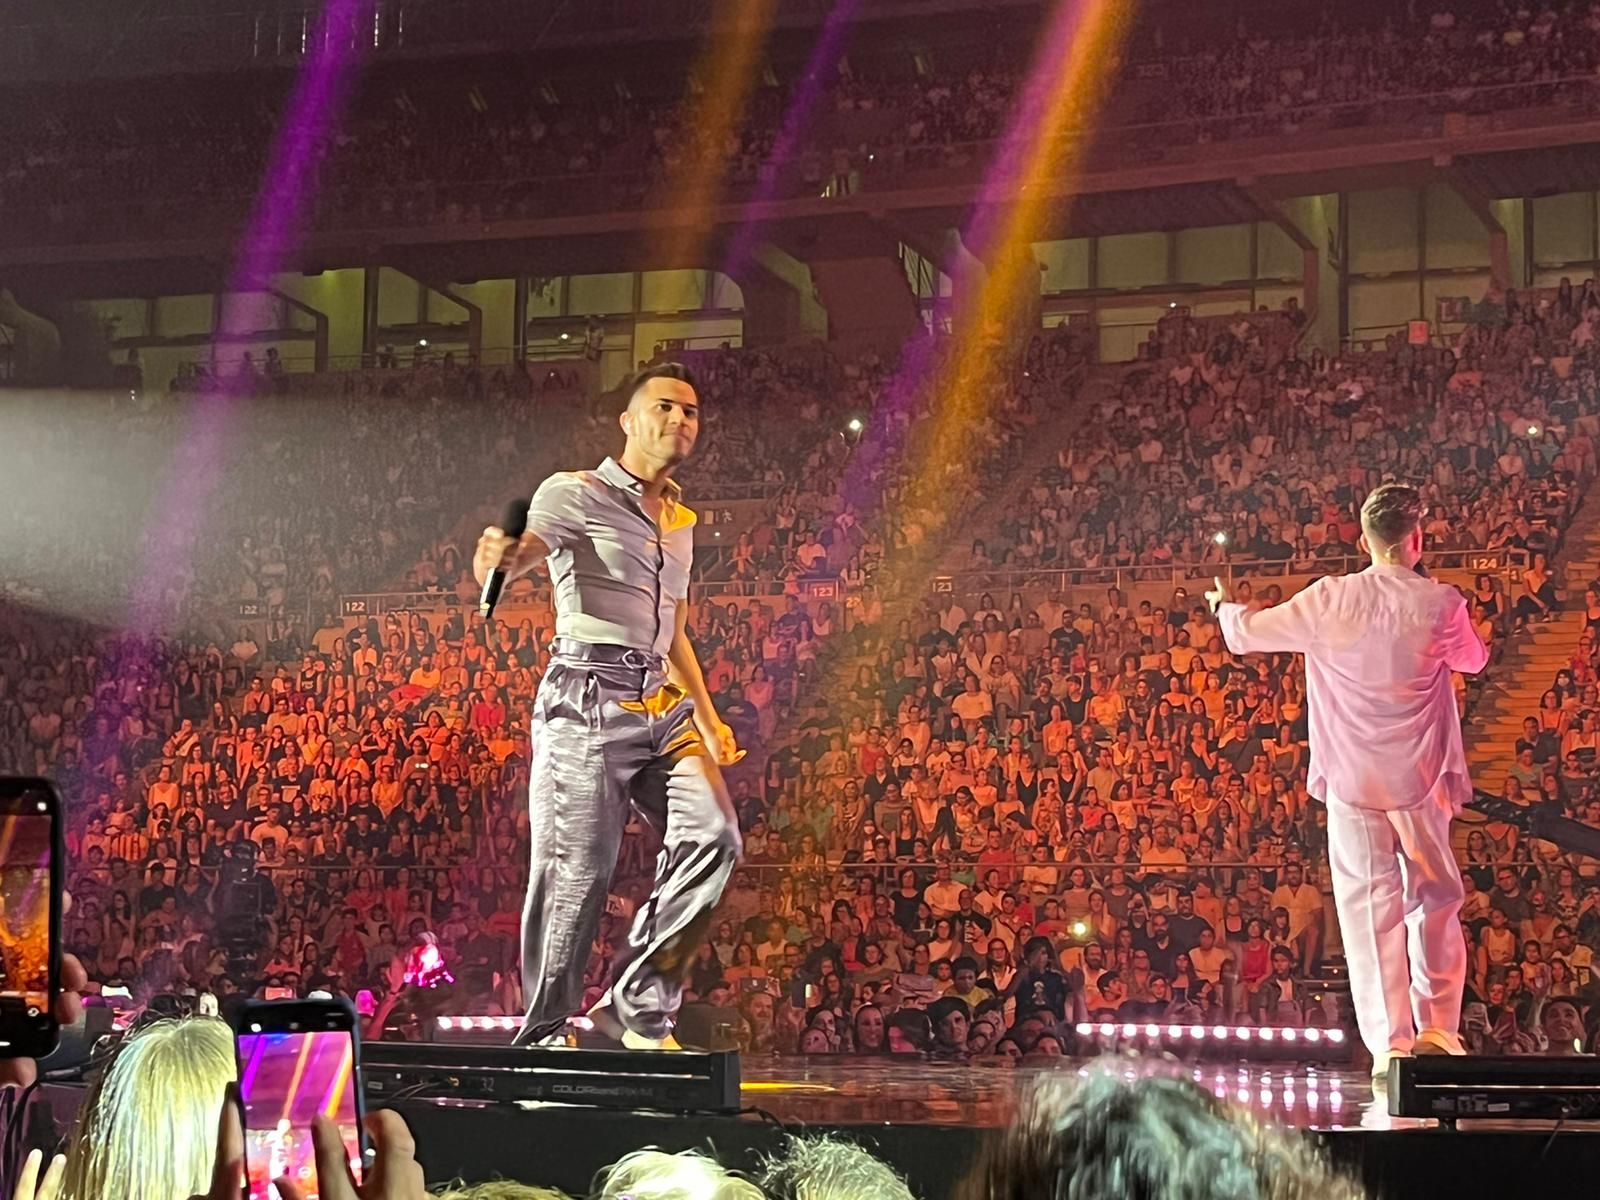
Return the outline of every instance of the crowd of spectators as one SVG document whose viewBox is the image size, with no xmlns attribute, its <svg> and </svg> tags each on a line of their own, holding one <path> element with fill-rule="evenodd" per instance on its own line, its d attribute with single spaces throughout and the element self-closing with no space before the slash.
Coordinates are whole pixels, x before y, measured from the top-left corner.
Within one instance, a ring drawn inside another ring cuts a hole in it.
<svg viewBox="0 0 1600 1200">
<path fill-rule="evenodd" d="M 372 990 L 376 1024 L 412 1030 L 421 1010 L 402 1004 L 403 957 L 421 933 L 433 933 L 459 971 L 460 997 L 480 1011 L 516 1011 L 515 943 L 525 870 L 528 709 L 547 660 L 553 613 L 537 588 L 509 598 L 510 617 L 487 630 L 466 625 L 460 562 L 449 539 L 421 543 L 402 531 L 419 462 L 456 481 L 537 470 L 542 457 L 615 449 L 614 417 L 575 413 L 559 451 L 544 443 L 549 433 L 490 407 L 489 432 L 459 433 L 450 406 L 526 404 L 528 397 L 437 363 L 419 370 L 336 376 L 333 395 L 251 393 L 250 431 L 263 437 L 260 463 L 246 461 L 222 515 L 243 514 L 273 553 L 271 611 L 290 603 L 318 549 L 342 545 L 337 521 L 380 520 L 373 556 L 346 561 L 317 579 L 329 608 L 345 586 L 370 587 L 406 562 L 405 589 L 455 598 L 428 616 L 416 611 L 344 620 L 321 635 L 287 620 L 244 621 L 222 636 L 120 636 L 13 600 L 0 613 L 0 768 L 53 774 L 68 796 L 75 907 L 66 936 L 99 986 L 131 987 L 141 1000 L 170 988 Z M 848 629 L 872 627 L 882 610 L 870 577 L 885 541 L 903 544 L 933 519 L 899 504 L 915 462 L 888 455 L 855 473 L 857 502 L 887 518 L 858 524 L 840 496 L 846 460 L 864 445 L 905 437 L 922 409 L 892 412 L 881 401 L 892 371 L 870 354 L 843 364 L 818 351 L 787 357 L 728 351 L 705 360 L 708 461 L 690 487 L 777 483 L 741 544 L 762 556 L 729 555 L 723 595 L 697 600 L 691 627 L 721 712 L 752 750 L 769 746 L 789 704 L 829 645 Z M 1040 399 L 1074 378 L 1057 336 L 1049 378 L 1007 391 L 990 416 L 993 454 L 949 467 L 948 516 L 1002 478 Z M 632 828 L 603 944 L 613 942 L 644 888 L 645 830 Z M 176 423 L 186 400 L 180 398 L 93 412 L 116 432 Z M 848 597 L 802 605 L 798 573 L 767 572 L 774 556 L 850 581 Z M 257 559 L 196 563 L 197 594 L 249 587 Z M 394 447 L 352 432 L 369 405 L 384 404 L 414 435 Z M 781 400 L 806 417 L 787 434 L 763 430 L 756 411 Z M 42 407 L 36 425 L 44 442 L 67 439 Z M 740 788 L 748 795 L 762 770 L 758 754 Z M 844 413 L 860 413 L 857 433 L 840 436 Z M 604 949 L 592 964 L 596 982 L 608 963 Z"/>
<path fill-rule="evenodd" d="M 770 161 L 786 111 L 803 84 L 776 69 L 752 94 L 736 127 L 719 136 L 682 114 L 698 98 L 658 76 L 527 89 L 525 69 L 473 66 L 465 87 L 456 68 L 436 77 L 412 71 L 401 81 L 379 70 L 355 89 L 346 112 L 325 112 L 305 169 L 313 224 L 359 226 L 500 220 L 636 207 L 659 195 L 657 184 L 690 161 L 740 187 L 780 170 L 794 194 L 809 195 L 826 182 L 981 161 L 1004 128 L 1027 74 L 1030 45 L 1006 42 L 915 64 L 850 55 L 827 81 L 819 118 L 782 165 Z M 1600 55 L 1600 20 L 1585 8 L 1465 4 L 1364 18 L 1352 12 L 1314 32 L 1219 28 L 1172 51 L 1141 35 L 1103 106 L 1084 107 L 1074 120 L 1117 128 L 1115 154 L 1151 154 L 1181 144 L 1322 131 L 1442 113 L 1591 110 L 1600 96 L 1592 80 Z M 229 229 L 250 210 L 258 182 L 270 172 L 287 86 L 266 74 L 252 79 L 229 78 L 227 89 L 180 79 L 24 94 L 0 108 L 0 198 L 15 236 L 57 239 L 168 227 Z"/>
<path fill-rule="evenodd" d="M 1381 476 L 1428 478 L 1430 550 L 1509 549 L 1530 566 L 1509 592 L 1486 575 L 1473 598 L 1485 637 L 1496 638 L 1556 602 L 1547 563 L 1594 468 L 1595 380 L 1583 330 L 1600 309 L 1591 286 L 1503 300 L 1499 322 L 1469 333 L 1454 351 L 1393 346 L 1343 363 L 1299 353 L 1276 335 L 1292 318 L 1165 322 L 1027 497 L 1028 522 L 982 514 L 1038 420 L 1082 379 L 1081 346 L 1068 326 L 1023 344 L 990 384 L 1004 398 L 944 516 L 905 508 L 915 456 L 872 455 L 927 423 L 893 403 L 895 371 L 876 358 L 725 350 L 702 357 L 708 453 L 685 478 L 694 493 L 759 485 L 760 515 L 698 586 L 691 627 L 721 712 L 755 754 L 731 778 L 748 851 L 692 979 L 695 998 L 741 1009 L 740 1035 L 757 1050 L 926 1052 L 955 1057 L 1070 1052 L 1076 1019 L 1116 1017 L 1309 1025 L 1339 1022 L 1334 993 L 1316 982 L 1335 932 L 1326 902 L 1325 815 L 1305 791 L 1305 681 L 1293 661 L 1228 656 L 1208 613 L 1181 587 L 1132 603 L 1124 589 L 1173 579 L 1174 563 L 1239 570 L 1269 604 L 1291 577 L 1340 568 L 1353 552 L 1355 506 Z M 0 637 L 0 765 L 53 773 L 71 798 L 75 906 L 67 937 L 97 983 L 149 994 L 172 987 L 371 990 L 376 1027 L 412 1035 L 433 1003 L 516 1012 L 515 945 L 522 882 L 529 705 L 548 657 L 549 602 L 533 587 L 491 631 L 468 626 L 463 605 L 345 620 L 322 637 L 120 638 L 8 604 Z M 1583 867 L 1489 826 L 1468 859 L 1497 874 L 1474 893 L 1475 995 L 1498 1017 L 1527 968 L 1507 966 L 1494 889 L 1571 907 L 1565 933 L 1511 904 L 1519 955 L 1535 929 L 1536 1000 L 1584 989 L 1600 917 L 1577 924 Z M 1544 712 L 1524 785 L 1600 824 L 1587 773 L 1595 668 L 1585 659 L 1556 682 L 1561 728 Z M 885 564 L 973 519 L 1000 529 L 953 592 L 921 597 L 891 629 L 875 581 Z M 596 987 L 650 879 L 649 833 L 633 826 L 589 976 Z M 397 559 L 397 536 L 365 568 L 412 561 L 407 587 L 467 596 L 449 539 Z M 443 397 L 414 418 L 440 464 L 482 453 L 525 462 L 518 435 L 447 444 Z M 439 940 L 462 985 L 447 997 L 402 987 L 405 953 L 425 932 Z M 281 547 L 299 514 L 246 487 Z M 567 447 L 604 445 L 606 418 L 575 415 Z M 429 368 L 383 399 L 427 396 L 453 373 Z M 387 464 L 354 477 L 354 489 L 407 483 Z M 983 590 L 1002 570 L 1024 572 L 1001 606 Z M 803 418 L 776 430 L 758 414 L 776 402 Z M 318 493 L 324 511 L 363 510 L 335 490 Z M 388 378 L 351 376 L 345 406 Z M 1104 601 L 1070 604 L 1065 591 L 1087 583 Z M 155 405 L 118 414 L 134 426 L 159 420 Z M 830 599 L 810 596 L 807 577 L 842 585 Z"/>
<path fill-rule="evenodd" d="M 1600 401 L 1590 352 L 1573 337 L 1600 308 L 1566 285 L 1546 295 L 1504 297 L 1498 321 L 1468 333 L 1454 350 L 1391 345 L 1350 363 L 1271 351 L 1259 321 L 1216 322 L 1196 339 L 1179 316 L 1156 331 L 1154 358 L 1130 367 L 1098 418 L 1076 427 L 1070 449 L 1035 482 L 1025 518 L 1001 517 L 995 556 L 976 546 L 970 574 L 878 640 L 868 661 L 807 714 L 797 737 L 772 754 L 759 796 L 738 796 L 750 853 L 696 977 L 704 996 L 741 1005 L 752 1044 L 821 1054 L 889 1048 L 952 1057 L 1070 1053 L 1076 1021 L 1100 1019 L 1321 1025 L 1342 1019 L 1318 972 L 1335 934 L 1327 890 L 1325 812 L 1308 795 L 1304 669 L 1289 656 L 1237 658 L 1226 651 L 1204 606 L 1171 581 L 1226 570 L 1245 575 L 1240 595 L 1273 604 L 1294 578 L 1357 566 L 1355 510 L 1370 487 L 1388 476 L 1425 481 L 1428 547 L 1439 569 L 1462 568 L 1471 550 L 1504 551 L 1518 570 L 1479 575 L 1472 594 L 1480 631 L 1491 642 L 1557 607 L 1550 559 L 1593 474 Z M 1475 834 L 1467 850 L 1488 865 L 1462 917 L 1476 954 L 1468 1014 L 1487 1008 L 1502 1048 L 1559 1046 L 1539 1018 L 1551 1000 L 1573 998 L 1581 1035 L 1597 997 L 1587 970 L 1600 916 L 1578 927 L 1584 862 L 1495 825 Z M 1585 715 L 1584 681 L 1568 670 L 1536 723 L 1547 732 L 1525 786 L 1583 819 L 1600 823 L 1587 764 L 1596 735 Z M 1558 979 L 1519 993 L 1527 953 Z M 1503 1020 L 1506 987 L 1524 997 L 1515 1032 Z M 1565 929 L 1548 899 L 1564 877 Z M 1478 942 L 1492 921 L 1496 959 L 1486 961 Z M 1538 887 L 1541 909 L 1525 913 L 1519 890 Z M 1572 726 L 1572 764 L 1556 771 L 1568 725 Z M 1012 592 L 971 592 L 1006 577 Z"/>
<path fill-rule="evenodd" d="M 1155 1200 L 1222 1200 L 1240 1193 L 1276 1200 L 1315 1194 L 1334 1200 L 1356 1200 L 1365 1193 L 1354 1179 L 1334 1169 L 1309 1136 L 1255 1120 L 1245 1108 L 1156 1063 L 1137 1073 L 1109 1060 L 1068 1079 L 1042 1075 L 1023 1083 L 1013 1121 L 982 1136 L 969 1162 L 954 1154 L 910 1166 L 929 1195 L 964 1200 L 1027 1200 L 1047 1193 L 1103 1200 L 1134 1193 Z M 0 1126 L 9 1134 L 0 1164 L 0 1187 L 14 1200 L 116 1200 L 133 1196 L 156 1200 L 226 1200 L 238 1194 L 247 1162 L 253 1179 L 262 1147 L 259 1132 L 246 1141 L 238 1103 L 232 1030 L 215 1016 L 142 1021 L 109 1057 L 69 1131 L 46 1118 L 18 1134 L 18 1063 L 0 1064 Z M 591 1200 L 913 1200 L 914 1193 L 900 1173 L 854 1141 L 838 1135 L 788 1134 L 764 1152 L 631 1150 L 575 1186 Z M 348 1200 L 568 1200 L 556 1189 L 496 1177 L 477 1185 L 458 1180 L 428 1190 L 424 1165 L 444 1149 L 426 1124 L 414 1133 L 401 1113 L 391 1108 L 369 1114 L 363 1124 L 371 1155 L 358 1181 L 341 1129 L 328 1115 L 315 1115 L 308 1131 L 285 1123 L 271 1136 L 278 1162 L 293 1162 L 307 1133 L 316 1168 L 316 1195 Z M 535 1154 L 535 1173 L 571 1180 L 580 1175 L 573 1154 Z M 308 1178 L 290 1169 L 273 1180 L 273 1190 L 290 1200 L 309 1194 Z M 57 1007 L 76 1006 L 70 992 Z M 474 1164 L 487 1175 L 497 1164 Z"/>
<path fill-rule="evenodd" d="M 175 380 L 170 399 L 156 383 L 137 393 L 26 393 L 9 402 L 4 464 L 13 487 L 0 526 L 7 554 L 0 568 L 0 587 L 17 599 L 95 618 L 122 620 L 151 570 L 162 572 L 156 627 L 195 630 L 220 647 L 232 641 L 241 612 L 262 619 L 255 641 L 300 645 L 338 613 L 339 596 L 393 583 L 401 569 L 453 527 L 465 503 L 481 501 L 482 477 L 541 469 L 588 431 L 582 414 L 542 392 L 531 368 L 460 366 L 448 357 L 396 368 L 351 372 L 279 391 L 269 373 L 246 358 L 219 377 L 188 372 Z M 135 536 L 105 516 L 114 512 L 138 512 L 144 528 Z M 196 433 L 197 415 L 209 409 L 217 437 Z M 528 430 L 528 408 L 540 407 L 538 437 Z M 459 577 L 460 564 L 441 564 Z"/>
<path fill-rule="evenodd" d="M 1185 561 L 1239 559 L 1268 603 L 1282 595 L 1276 578 L 1328 569 L 1333 545 L 1350 555 L 1354 506 L 1379 475 L 1430 472 L 1433 549 L 1497 546 L 1548 556 L 1594 468 L 1594 374 L 1574 335 L 1595 312 L 1589 290 L 1507 300 L 1499 327 L 1471 334 L 1455 353 L 1394 347 L 1345 365 L 1281 348 L 1260 319 L 1157 329 L 1153 357 L 1131 366 L 1060 462 L 1034 482 L 1027 530 L 1001 519 L 1001 565 L 1050 583 L 1001 595 L 943 593 L 887 629 L 873 573 L 940 525 L 903 507 L 910 464 L 869 454 L 917 423 L 889 402 L 894 372 L 879 361 L 727 350 L 703 359 L 709 450 L 689 486 L 771 485 L 759 517 L 698 596 L 690 624 L 721 712 L 755 754 L 732 778 L 749 851 L 692 980 L 697 999 L 738 1005 L 750 1047 L 825 1053 L 849 1049 L 983 1056 L 1069 1052 L 1075 1018 L 1116 1016 L 1325 1025 L 1341 1018 L 1316 972 L 1329 947 L 1323 813 L 1305 792 L 1305 683 L 1293 662 L 1229 657 L 1208 614 L 1181 589 L 1133 605 L 1114 583 L 1097 603 L 1069 605 L 1061 589 L 1119 569 L 1132 587 Z M 401 987 L 406 949 L 431 932 L 460 971 L 453 1004 L 513 1012 L 529 706 L 548 653 L 549 608 L 536 591 L 486 636 L 455 607 L 345 621 L 330 637 L 200 640 L 117 638 L 10 607 L 0 647 L 5 766 L 54 773 L 72 798 L 75 909 L 67 936 L 97 982 L 139 990 L 323 986 L 374 993 L 376 1026 L 410 1034 L 437 998 Z M 961 496 L 992 495 L 1038 416 L 1082 378 L 1078 344 L 1066 327 L 1019 347 L 1004 408 Z M 633 826 L 589 976 L 595 986 L 649 882 L 649 834 Z M 1475 601 L 1487 635 L 1498 636 L 1541 589 L 1524 574 L 1519 597 L 1483 580 Z M 1566 903 L 1582 869 L 1502 839 L 1468 847 L 1498 869 L 1567 869 Z M 1534 951 L 1581 990 L 1591 924 Z M 451 591 L 449 545 L 406 573 L 409 587 Z M 1584 687 L 1574 672 L 1559 683 L 1582 757 Z M 1589 785 L 1565 773 L 1544 785 L 1587 818 Z M 810 598 L 801 547 L 815 544 L 814 575 L 843 583 L 842 598 Z M 775 432 L 756 415 L 767 402 L 794 406 L 804 419 Z M 1118 561 L 1127 527 L 1167 553 Z M 1504 981 L 1497 958 L 1473 979 L 1485 1004 Z M 604 417 L 575 418 L 572 445 L 605 437 Z M 1293 550 L 1301 527 L 1321 544 L 1300 562 Z M 516 457 L 517 437 L 489 452 Z"/>
</svg>

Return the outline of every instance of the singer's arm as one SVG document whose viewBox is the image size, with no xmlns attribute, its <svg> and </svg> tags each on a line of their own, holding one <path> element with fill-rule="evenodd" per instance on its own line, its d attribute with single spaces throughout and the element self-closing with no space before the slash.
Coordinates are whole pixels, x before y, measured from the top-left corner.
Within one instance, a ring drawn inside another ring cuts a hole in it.
<svg viewBox="0 0 1600 1200">
<path fill-rule="evenodd" d="M 511 539 L 502 528 L 492 526 L 485 529 L 473 556 L 474 575 L 480 587 L 497 567 L 506 567 L 508 584 L 531 571 L 557 548 L 572 541 L 583 528 L 582 497 L 583 487 L 578 475 L 568 472 L 559 472 L 550 476 L 539 486 L 529 503 L 527 529 L 520 539 Z"/>
<path fill-rule="evenodd" d="M 1240 603 L 1224 602 L 1217 606 L 1216 613 L 1225 644 L 1235 654 L 1282 652 L 1306 652 L 1316 635 L 1323 580 L 1319 580 L 1286 601 L 1269 608 L 1253 611 Z"/>
<path fill-rule="evenodd" d="M 549 556 L 550 548 L 539 536 L 531 531 L 524 533 L 520 539 L 510 538 L 500 527 L 490 526 L 482 532 L 473 556 L 473 574 L 480 588 L 492 571 L 502 566 L 506 567 L 507 584 L 528 573 Z"/>
<path fill-rule="evenodd" d="M 696 726 L 713 757 L 722 765 L 728 765 L 740 758 L 734 734 L 717 713 L 687 630 L 690 605 L 686 598 L 677 603 L 675 618 L 675 630 L 668 654 L 668 672 L 670 680 L 685 691 L 694 704 Z"/>
</svg>

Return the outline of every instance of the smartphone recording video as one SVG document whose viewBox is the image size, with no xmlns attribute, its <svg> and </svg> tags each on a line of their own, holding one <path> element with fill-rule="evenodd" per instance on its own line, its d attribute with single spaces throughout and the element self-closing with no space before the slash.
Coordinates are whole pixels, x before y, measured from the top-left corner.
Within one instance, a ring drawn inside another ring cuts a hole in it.
<svg viewBox="0 0 1600 1200">
<path fill-rule="evenodd" d="M 297 1183 L 309 1200 L 321 1196 L 312 1138 L 312 1122 L 319 1113 L 330 1117 L 338 1127 L 352 1172 L 361 1181 L 364 1161 L 355 1015 L 348 1004 L 336 1001 L 291 1001 L 248 1004 L 240 1014 L 236 1034 L 240 1089 L 244 1110 L 247 1187 L 250 1200 L 274 1200 L 273 1181 L 286 1177 Z"/>
<path fill-rule="evenodd" d="M 59 1032 L 52 1011 L 58 984 L 60 950 L 61 862 L 59 827 L 60 802 L 51 784 L 41 779 L 0 778 L 0 1057 L 41 1057 L 54 1049 Z"/>
</svg>

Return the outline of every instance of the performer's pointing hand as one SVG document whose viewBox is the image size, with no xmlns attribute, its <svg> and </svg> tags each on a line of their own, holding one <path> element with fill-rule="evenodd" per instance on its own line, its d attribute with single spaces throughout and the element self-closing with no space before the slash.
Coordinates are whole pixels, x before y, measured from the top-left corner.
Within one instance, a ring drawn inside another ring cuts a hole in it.
<svg viewBox="0 0 1600 1200">
<path fill-rule="evenodd" d="M 1231 590 L 1228 584 L 1220 577 L 1214 577 L 1214 588 L 1205 592 L 1205 597 L 1213 614 L 1217 612 L 1220 605 L 1231 601 Z"/>
</svg>

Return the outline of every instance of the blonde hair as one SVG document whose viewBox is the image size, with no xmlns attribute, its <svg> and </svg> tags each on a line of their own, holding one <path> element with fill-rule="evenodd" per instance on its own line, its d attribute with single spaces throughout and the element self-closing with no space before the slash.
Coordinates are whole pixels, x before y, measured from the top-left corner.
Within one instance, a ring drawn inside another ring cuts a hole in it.
<svg viewBox="0 0 1600 1200">
<path fill-rule="evenodd" d="M 566 1194 L 557 1190 L 523 1183 L 512 1180 L 496 1179 L 473 1184 L 467 1184 L 458 1179 L 432 1192 L 436 1200 L 569 1200 Z"/>
<path fill-rule="evenodd" d="M 220 1113 L 226 1086 L 237 1077 L 232 1031 L 223 1021 L 208 1016 L 153 1022 L 125 1042 L 106 1071 L 91 1090 L 69 1150 L 62 1191 L 62 1200 L 185 1200 L 210 1189 Z"/>
<path fill-rule="evenodd" d="M 762 1178 L 763 1187 L 773 1200 L 914 1200 L 908 1186 L 894 1170 L 861 1147 L 839 1138 L 818 1136 L 789 1139 L 781 1156 L 768 1162 Z"/>
<path fill-rule="evenodd" d="M 593 1200 L 765 1200 L 763 1193 L 755 1184 L 732 1175 L 715 1160 L 693 1151 L 672 1154 L 656 1150 L 642 1150 L 627 1155 L 602 1172 L 596 1182 Z"/>
</svg>

